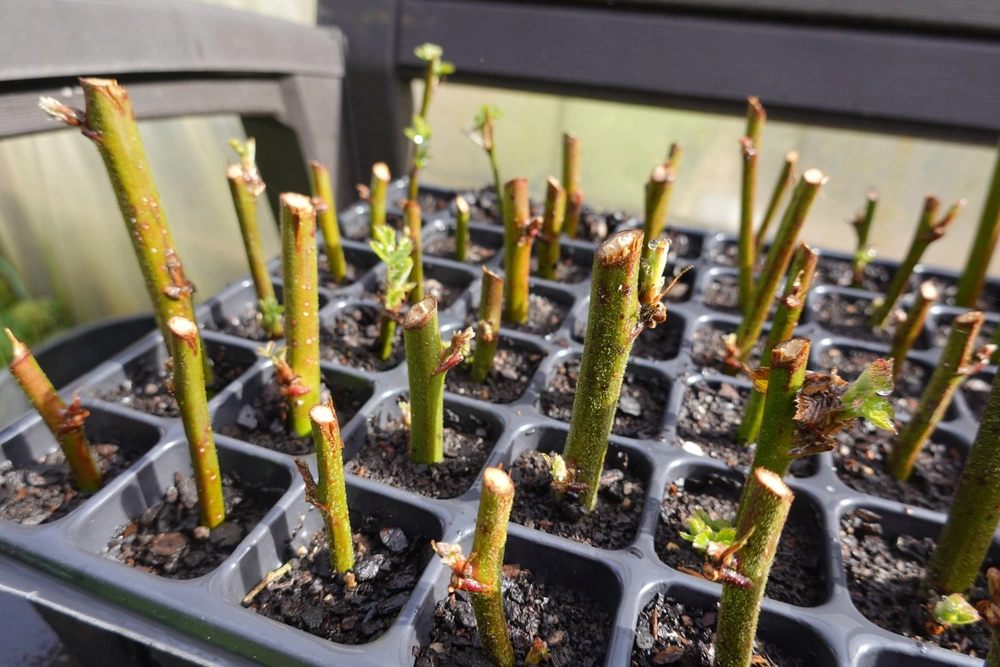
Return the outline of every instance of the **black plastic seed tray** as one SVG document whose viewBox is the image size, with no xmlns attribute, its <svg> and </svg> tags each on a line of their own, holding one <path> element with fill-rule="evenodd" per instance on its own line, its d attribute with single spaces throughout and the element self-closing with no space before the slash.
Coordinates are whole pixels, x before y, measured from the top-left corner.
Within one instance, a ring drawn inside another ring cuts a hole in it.
<svg viewBox="0 0 1000 667">
<path fill-rule="evenodd" d="M 373 643 L 356 646 L 339 645 L 257 615 L 241 607 L 241 599 L 321 527 L 320 516 L 304 501 L 304 487 L 290 456 L 220 434 L 218 444 L 223 471 L 238 472 L 248 483 L 281 490 L 281 496 L 223 564 L 198 580 L 177 581 L 137 571 L 101 554 L 116 529 L 160 500 L 176 472 L 191 471 L 183 430 L 178 418 L 152 416 L 134 408 L 134 379 L 143 368 L 156 368 L 166 355 L 159 333 L 153 333 L 76 382 L 66 393 L 79 390 L 92 414 L 86 429 L 94 439 L 116 442 L 140 455 L 130 468 L 67 517 L 35 527 L 0 522 L 0 569 L 8 589 L 38 600 L 66 637 L 91 637 L 95 627 L 140 642 L 150 664 L 412 665 L 415 647 L 428 645 L 434 604 L 445 596 L 450 574 L 425 545 L 426 567 L 390 629 Z M 612 618 L 605 666 L 630 665 L 639 613 L 661 592 L 694 608 L 712 609 L 721 587 L 664 565 L 656 549 L 662 502 L 669 506 L 671 489 L 710 475 L 739 478 L 744 469 L 678 432 L 678 421 L 692 391 L 745 390 L 749 383 L 720 374 L 718 365 L 692 356 L 698 331 L 732 331 L 740 320 L 724 306 L 708 307 L 704 298 L 732 277 L 734 269 L 726 266 L 730 237 L 677 228 L 674 266 L 694 265 L 671 301 L 668 323 L 642 335 L 653 341 L 633 354 L 629 369 L 632 384 L 666 387 L 654 431 L 640 439 L 612 434 L 608 466 L 627 467 L 646 487 L 638 532 L 625 549 L 603 550 L 512 523 L 505 560 L 531 570 L 540 582 L 581 592 Z M 813 666 L 978 665 L 978 660 L 896 635 L 865 619 L 850 601 L 841 553 L 841 517 L 858 507 L 878 512 L 888 533 L 933 537 L 946 515 L 857 492 L 838 478 L 831 453 L 815 458 L 788 480 L 796 495 L 793 517 L 815 541 L 815 590 L 809 607 L 765 599 L 758 634 Z M 543 394 L 561 367 L 580 356 L 589 298 L 588 272 L 596 243 L 565 241 L 563 255 L 573 266 L 573 284 L 532 279 L 532 293 L 547 298 L 563 317 L 544 335 L 503 328 L 505 344 L 544 356 L 518 400 L 497 405 L 469 396 L 446 393 L 446 409 L 454 419 L 484 433 L 489 450 L 486 465 L 511 464 L 523 450 L 558 451 L 563 445 L 569 424 L 542 414 Z M 254 353 L 263 343 L 220 332 L 248 313 L 256 300 L 249 280 L 232 284 L 197 310 L 211 355 L 228 362 L 237 376 L 209 401 L 216 429 L 247 420 L 247 409 L 270 385 L 272 364 Z M 380 525 L 401 527 L 410 539 L 471 543 L 480 481 L 454 499 L 432 499 L 353 475 L 347 479 L 351 510 L 379 517 Z M 397 400 L 407 392 L 405 361 L 362 370 L 335 359 L 321 363 L 325 382 L 338 402 L 347 461 L 357 452 L 372 426 L 398 416 Z M 886 341 L 860 341 L 840 329 L 843 318 L 824 324 L 824 304 L 831 298 L 860 304 L 876 294 L 825 284 L 812 292 L 798 333 L 813 339 L 812 367 L 819 369 L 846 354 L 887 353 Z M 353 283 L 321 288 L 321 324 L 375 305 L 383 268 L 363 241 L 343 242 L 356 271 Z M 447 305 L 440 314 L 442 328 L 451 332 L 469 322 L 478 305 L 480 266 L 425 254 L 425 276 L 435 279 Z M 1 461 L 24 462 L 57 447 L 36 414 L 0 432 Z M 937 436 L 964 453 L 976 434 L 975 406 L 960 391 Z M 429 189 L 425 193 L 425 249 L 455 230 L 448 203 L 456 193 Z M 940 333 L 959 309 L 937 305 L 911 363 L 931 369 L 940 351 Z M 488 266 L 502 271 L 502 228 L 480 220 L 469 225 L 473 242 L 486 250 Z M 367 205 L 358 203 L 341 214 L 346 237 L 358 236 L 367 224 Z M 921 269 L 913 282 L 931 276 L 947 282 L 953 274 Z M 822 267 L 850 260 L 847 256 L 823 252 Z M 404 182 L 395 182 L 389 200 L 402 198 Z M 876 263 L 876 269 L 892 272 L 892 264 Z M 976 380 L 988 384 L 992 367 Z M 280 299 L 280 270 L 273 264 Z M 619 219 L 618 229 L 638 223 Z"/>
</svg>

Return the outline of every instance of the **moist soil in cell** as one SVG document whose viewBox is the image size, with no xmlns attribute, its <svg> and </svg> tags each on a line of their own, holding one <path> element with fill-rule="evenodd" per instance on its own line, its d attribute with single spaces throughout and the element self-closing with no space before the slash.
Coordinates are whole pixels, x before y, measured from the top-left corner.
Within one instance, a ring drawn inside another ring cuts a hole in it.
<svg viewBox="0 0 1000 667">
<path fill-rule="evenodd" d="M 515 345 L 509 339 L 501 338 L 494 360 L 494 366 L 483 383 L 474 382 L 471 376 L 471 355 L 468 361 L 452 369 L 446 376 L 446 391 L 493 403 L 512 403 L 522 396 L 535 373 L 544 355 Z"/>
</svg>

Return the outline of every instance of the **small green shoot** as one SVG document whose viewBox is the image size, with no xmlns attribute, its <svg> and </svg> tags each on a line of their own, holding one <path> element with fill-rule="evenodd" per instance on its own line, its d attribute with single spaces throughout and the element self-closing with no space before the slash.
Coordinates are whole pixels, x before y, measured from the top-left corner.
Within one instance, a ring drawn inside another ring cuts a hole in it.
<svg viewBox="0 0 1000 667">
<path fill-rule="evenodd" d="M 933 618 L 938 624 L 947 628 L 975 623 L 982 619 L 975 606 L 970 603 L 959 593 L 954 593 L 942 598 L 934 604 L 930 611 Z"/>
<path fill-rule="evenodd" d="M 416 284 L 408 280 L 413 267 L 412 250 L 412 242 L 405 235 L 397 239 L 395 230 L 388 225 L 378 225 L 372 229 L 373 239 L 370 243 L 372 250 L 387 266 L 386 278 L 383 284 L 383 291 L 381 298 L 384 312 L 378 344 L 378 352 L 383 362 L 391 356 L 393 339 L 401 307 Z"/>
<path fill-rule="evenodd" d="M 694 549 L 700 553 L 712 558 L 716 558 L 722 553 L 731 547 L 736 538 L 736 530 L 729 521 L 722 519 L 714 519 L 704 510 L 699 509 L 688 520 L 688 532 L 681 532 L 680 536 L 687 541 L 691 542 Z"/>
</svg>

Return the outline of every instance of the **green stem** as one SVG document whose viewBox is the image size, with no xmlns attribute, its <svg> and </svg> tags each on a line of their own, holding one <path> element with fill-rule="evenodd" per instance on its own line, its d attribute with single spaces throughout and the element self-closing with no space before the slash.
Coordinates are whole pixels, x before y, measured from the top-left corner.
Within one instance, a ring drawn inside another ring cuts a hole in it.
<svg viewBox="0 0 1000 667">
<path fill-rule="evenodd" d="M 325 250 L 327 261 L 327 268 L 333 280 L 338 283 L 343 280 L 346 274 L 347 267 L 341 240 L 334 197 L 328 170 L 320 162 L 313 161 L 309 162 L 312 187 L 312 191 L 317 211 L 317 223 L 324 238 Z"/>
<path fill-rule="evenodd" d="M 417 201 L 411 200 L 406 203 L 404 210 L 407 233 L 412 245 L 411 256 L 413 260 L 413 265 L 410 275 L 410 279 L 414 286 L 410 293 L 410 303 L 416 303 L 424 298 L 424 275 L 422 261 L 422 253 L 421 230 L 422 226 L 421 209 Z"/>
<path fill-rule="evenodd" d="M 544 213 L 541 232 L 538 241 L 537 257 L 538 261 L 538 276 L 544 279 L 555 280 L 557 267 L 560 256 L 560 236 L 563 225 L 563 217 L 565 210 L 565 191 L 556 179 L 550 176 L 547 180 L 547 188 Z"/>
<path fill-rule="evenodd" d="M 955 299 L 956 305 L 969 308 L 975 307 L 985 282 L 987 270 L 1000 234 L 1000 144 L 998 144 L 996 160 L 991 178 L 988 192 L 977 230 L 964 271 L 958 282 Z"/>
<path fill-rule="evenodd" d="M 586 485 L 580 503 L 589 512 L 594 506 L 610 434 L 629 355 L 636 333 L 642 329 L 639 320 L 638 277 L 643 237 L 642 230 L 632 229 L 617 233 L 597 247 L 594 258 L 588 322 L 569 431 L 563 456 L 570 468 L 576 470 L 576 480 Z"/>
<path fill-rule="evenodd" d="M 755 255 L 760 254 L 763 249 L 767 233 L 776 215 L 782 200 L 794 182 L 794 171 L 799 157 L 797 151 L 793 150 L 786 153 L 783 166 L 775 185 L 767 208 L 756 234 L 755 243 Z"/>
<path fill-rule="evenodd" d="M 381 320 L 379 336 L 376 346 L 376 351 L 381 361 L 386 361 L 391 357 L 394 338 L 397 326 L 397 321 L 390 315 L 384 314 Z"/>
<path fill-rule="evenodd" d="M 566 193 L 566 202 L 563 220 L 564 230 L 569 238 L 576 238 L 579 230 L 580 211 L 582 207 L 582 193 L 580 186 L 581 142 L 577 137 L 569 133 L 563 133 L 563 154 L 562 183 Z"/>
<path fill-rule="evenodd" d="M 416 201 L 419 193 L 419 173 L 420 169 L 415 160 L 411 167 L 409 174 L 408 199 L 410 201 Z"/>
<path fill-rule="evenodd" d="M 226 516 L 219 463 L 207 403 L 206 388 L 201 357 L 203 348 L 197 326 L 193 321 L 180 317 L 173 317 L 167 323 L 171 335 L 169 341 L 173 362 L 173 389 L 178 405 L 190 452 L 199 502 L 200 524 L 212 529 L 224 522 Z"/>
<path fill-rule="evenodd" d="M 772 351 L 776 345 L 791 339 L 805 304 L 806 296 L 810 288 L 818 259 L 817 254 L 804 243 L 800 243 L 790 266 L 784 290 L 761 356 L 762 361 L 770 359 Z M 747 444 L 756 440 L 764 410 L 765 395 L 752 387 L 738 434 L 738 443 Z"/>
<path fill-rule="evenodd" d="M 648 259 L 650 252 L 649 244 L 660 237 L 666 224 L 667 213 L 674 175 L 670 169 L 664 166 L 658 166 L 653 169 L 645 186 L 645 203 L 643 228 L 645 241 L 642 253 L 642 260 Z"/>
<path fill-rule="evenodd" d="M 797 411 L 796 398 L 803 385 L 811 346 L 809 340 L 804 338 L 794 338 L 774 346 L 770 354 L 768 383 L 752 469 L 765 468 L 784 478 L 794 459 L 789 453 L 794 447 L 794 439 L 797 426 L 794 418 Z"/>
<path fill-rule="evenodd" d="M 864 214 L 857 217 L 852 223 L 855 228 L 857 236 L 857 246 L 853 261 L 853 286 L 857 288 L 862 287 L 865 268 L 873 256 L 872 250 L 868 243 L 868 239 L 875 212 L 878 204 L 878 192 L 871 189 L 867 194 L 867 201 Z"/>
<path fill-rule="evenodd" d="M 303 394 L 289 396 L 289 428 L 298 437 L 305 437 L 312 431 L 308 414 L 310 409 L 320 401 L 319 336 L 319 308 L 315 210 L 309 198 L 301 194 L 283 193 L 280 198 L 281 208 L 282 264 L 288 365 L 301 382 Z"/>
<path fill-rule="evenodd" d="M 976 439 L 968 455 L 955 491 L 947 522 L 943 528 L 931 557 L 923 586 L 942 595 L 967 592 L 975 580 L 990 545 L 1000 517 L 1000 449 L 997 445 L 1000 440 L 1000 380 L 995 376 Z"/>
<path fill-rule="evenodd" d="M 530 215 L 527 178 L 517 178 L 507 183 L 504 188 L 505 210 L 504 233 L 504 264 L 506 283 L 504 320 L 514 323 L 526 323 L 528 318 L 531 245 L 536 227 Z"/>
<path fill-rule="evenodd" d="M 483 383 L 494 366 L 495 355 L 498 344 L 503 301 L 504 279 L 490 271 L 483 265 L 482 270 L 482 288 L 478 316 L 475 351 L 472 364 L 471 375 L 474 382 Z"/>
<path fill-rule="evenodd" d="M 102 486 L 102 475 L 91 450 L 84 431 L 84 421 L 88 413 L 76 401 L 70 406 L 66 405 L 27 347 L 16 339 L 9 329 L 4 329 L 12 347 L 12 360 L 10 371 L 59 444 L 78 488 L 84 491 L 97 491 Z"/>
<path fill-rule="evenodd" d="M 476 555 L 472 564 L 474 579 L 485 587 L 486 591 L 469 593 L 471 599 L 484 652 L 489 660 L 498 667 L 513 667 L 515 657 L 504 615 L 502 595 L 503 568 L 508 522 L 514 498 L 515 488 L 509 476 L 499 468 L 486 468 L 483 473 L 483 479 L 472 551 Z"/>
<path fill-rule="evenodd" d="M 748 360 L 752 349 L 759 337 L 776 289 L 789 264 L 799 233 L 819 189 L 827 180 L 821 171 L 813 168 L 804 172 L 797 185 L 774 240 L 771 245 L 766 261 L 759 278 L 749 310 L 745 312 L 736 334 L 735 348 L 730 356 L 733 364 Z"/>
<path fill-rule="evenodd" d="M 493 176 L 494 185 L 496 192 L 498 213 L 501 221 L 504 220 L 505 213 L 504 211 L 505 203 L 502 194 L 502 183 L 495 148 L 492 142 L 492 129 L 491 132 L 490 146 L 487 151 L 490 159 L 491 168 Z"/>
<path fill-rule="evenodd" d="M 679 143 L 672 143 L 668 152 L 667 159 L 664 166 L 668 168 L 675 176 L 679 170 L 679 166 L 683 155 L 683 150 Z"/>
<path fill-rule="evenodd" d="M 908 353 L 924 327 L 925 321 L 931 307 L 938 298 L 938 291 L 932 281 L 925 281 L 919 286 L 913 303 L 905 316 L 898 321 L 891 347 L 890 356 L 893 360 L 893 386 L 897 383 Z"/>
<path fill-rule="evenodd" d="M 664 281 L 663 274 L 669 257 L 670 241 L 666 239 L 655 238 L 644 245 L 640 267 L 639 286 L 639 303 L 644 306 L 660 302 Z"/>
<path fill-rule="evenodd" d="M 459 195 L 455 198 L 456 216 L 455 241 L 455 260 L 461 262 L 465 262 L 467 257 L 467 249 L 469 242 L 469 230 L 468 226 L 470 217 L 470 208 L 468 203 L 463 196 Z"/>
<path fill-rule="evenodd" d="M 345 573 L 354 567 L 354 549 L 348 509 L 342 453 L 344 448 L 335 411 L 332 406 L 319 404 L 312 407 L 309 414 L 316 453 L 318 479 L 314 481 L 306 464 L 299 459 L 295 459 L 306 485 L 306 499 L 319 509 L 324 519 L 328 546 L 330 566 L 336 572 Z"/>
<path fill-rule="evenodd" d="M 748 541 L 739 552 L 741 567 L 740 573 L 752 583 L 748 588 L 728 583 L 724 583 L 718 621 L 715 652 L 715 667 L 748 667 L 751 663 L 760 607 L 783 527 L 786 521 L 794 495 L 778 474 L 757 467 L 749 477 L 741 504 L 742 516 L 737 528 L 737 535 L 749 537 Z"/>
<path fill-rule="evenodd" d="M 943 236 L 947 228 L 954 220 L 964 204 L 964 200 L 960 200 L 953 205 L 942 219 L 935 223 L 935 217 L 941 202 L 935 197 L 926 196 L 920 219 L 908 252 L 904 260 L 894 274 L 883 301 L 875 307 L 869 321 L 869 326 L 873 329 L 881 328 L 892 311 L 899 297 L 908 284 L 913 270 L 919 262 L 926 248 L 932 243 Z"/>
<path fill-rule="evenodd" d="M 923 446 L 950 404 L 954 393 L 973 367 L 978 333 L 984 320 L 984 314 L 979 311 L 969 311 L 956 317 L 953 321 L 951 331 L 942 352 L 940 360 L 931 377 L 910 420 L 903 428 L 893 445 L 886 467 L 895 478 L 904 481 L 908 479 L 915 461 Z"/>
<path fill-rule="evenodd" d="M 372 231 L 375 227 L 386 223 L 386 195 L 391 176 L 388 166 L 383 161 L 372 166 L 372 178 L 368 198 L 370 206 L 370 237 L 375 238 Z"/>
<path fill-rule="evenodd" d="M 442 345 L 438 322 L 437 301 L 432 295 L 411 306 L 405 317 L 403 325 L 408 373 L 411 422 L 410 435 L 410 459 L 416 463 L 432 464 L 443 462 L 443 398 L 445 374 L 433 372 L 439 367 Z"/>
<path fill-rule="evenodd" d="M 753 231 L 753 212 L 755 196 L 758 154 L 756 147 L 747 136 L 741 139 L 742 161 L 742 183 L 740 223 L 738 243 L 738 304 L 741 311 L 746 315 L 750 306 L 754 288 L 755 242 Z"/>
</svg>

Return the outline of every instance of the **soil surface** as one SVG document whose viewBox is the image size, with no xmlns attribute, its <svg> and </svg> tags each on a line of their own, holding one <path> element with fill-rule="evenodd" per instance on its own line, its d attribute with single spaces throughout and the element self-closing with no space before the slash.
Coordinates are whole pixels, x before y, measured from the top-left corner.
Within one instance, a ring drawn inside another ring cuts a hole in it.
<svg viewBox="0 0 1000 667">
<path fill-rule="evenodd" d="M 584 263 L 571 254 L 562 256 L 556 265 L 555 281 L 562 283 L 571 284 L 578 283 L 589 279 L 591 271 L 591 266 Z M 530 274 L 537 277 L 538 273 L 538 257 L 533 255 L 530 264 Z"/>
<path fill-rule="evenodd" d="M 378 259 L 372 255 L 371 261 L 360 265 L 352 262 L 346 257 L 346 272 L 344 278 L 338 282 L 334 280 L 328 269 L 327 259 L 325 253 L 320 253 L 318 261 L 318 270 L 319 286 L 329 289 L 342 289 L 351 285 L 361 278 L 372 268 L 378 263 Z M 377 298 L 376 295 L 366 292 L 361 295 L 364 298 Z"/>
<path fill-rule="evenodd" d="M 741 314 L 738 304 L 739 289 L 738 284 L 738 276 L 734 274 L 717 274 L 705 289 L 703 296 L 704 306 L 722 312 L 737 315 Z M 766 320 L 771 321 L 777 309 L 778 304 L 776 299 L 772 299 Z M 784 287 L 781 283 L 779 290 Z"/>
<path fill-rule="evenodd" d="M 287 404 L 276 381 L 272 380 L 252 402 L 243 406 L 233 423 L 227 424 L 218 429 L 218 433 L 276 451 L 297 456 L 307 455 L 315 451 L 312 436 L 298 438 L 287 431 Z M 339 424 L 344 427 L 362 406 L 364 398 L 357 389 L 348 385 L 336 385 L 330 390 L 324 386 L 321 391 L 321 403 L 332 397 Z"/>
<path fill-rule="evenodd" d="M 425 264 L 424 292 L 425 296 L 433 296 L 437 299 L 439 311 L 442 311 L 452 306 L 459 298 L 465 290 L 469 281 L 465 284 L 461 285 L 446 284 L 436 279 L 429 277 L 429 272 L 434 268 Z"/>
<path fill-rule="evenodd" d="M 612 434 L 639 439 L 652 439 L 659 435 L 663 417 L 670 390 L 670 382 L 657 374 L 638 375 L 627 368 L 612 428 Z M 554 419 L 569 423 L 571 419 L 579 374 L 580 360 L 576 359 L 560 365 L 539 399 L 539 411 Z"/>
<path fill-rule="evenodd" d="M 681 317 L 669 314 L 665 322 L 652 329 L 648 328 L 644 329 L 634 341 L 630 356 L 659 361 L 666 361 L 676 358 L 682 346 L 685 323 Z M 575 323 L 573 334 L 574 339 L 582 343 L 585 339 L 587 320 L 579 321 Z"/>
<path fill-rule="evenodd" d="M 455 253 L 455 237 L 449 233 L 434 234 L 423 246 L 422 251 L 425 255 L 454 259 Z M 478 265 L 484 264 L 498 252 L 497 248 L 486 247 L 476 243 L 470 239 L 466 247 L 466 262 L 471 264 Z"/>
<path fill-rule="evenodd" d="M 405 349 L 402 333 L 402 323 L 397 324 L 393 340 L 392 353 L 389 359 L 384 361 L 379 358 L 375 351 L 381 327 L 381 317 L 379 309 L 371 306 L 359 306 L 346 309 L 337 314 L 332 323 L 321 327 L 320 334 L 321 338 L 320 355 L 323 360 L 336 362 L 342 365 L 370 372 L 385 371 L 398 365 L 405 359 Z"/>
<path fill-rule="evenodd" d="M 224 317 L 215 315 L 203 325 L 204 330 L 214 331 L 241 338 L 262 342 L 271 340 L 259 322 L 259 312 L 255 305 L 248 304 L 245 309 L 235 316 Z"/>
<path fill-rule="evenodd" d="M 719 459 L 732 466 L 749 466 L 752 462 L 754 454 L 753 446 L 736 445 L 738 430 L 745 408 L 749 390 L 726 383 L 710 384 L 704 380 L 700 380 L 687 389 L 678 417 L 676 445 L 693 454 Z M 806 477 L 816 473 L 815 457 L 803 457 L 793 462 L 789 473 L 795 477 Z"/>
<path fill-rule="evenodd" d="M 820 257 L 817 262 L 816 271 L 813 281 L 813 285 L 830 285 L 842 287 L 853 287 L 854 275 L 852 262 L 831 257 Z M 895 273 L 890 267 L 876 263 L 869 263 L 865 269 L 860 288 L 868 291 L 885 293 Z"/>
<path fill-rule="evenodd" d="M 163 364 L 155 362 L 141 361 L 129 375 L 129 379 L 121 382 L 117 388 L 96 394 L 100 399 L 129 407 L 138 411 L 160 417 L 178 418 L 180 414 L 176 398 L 169 387 L 172 381 Z M 207 399 L 211 399 L 250 368 L 252 364 L 242 360 L 236 360 L 229 357 L 224 346 L 213 346 L 212 354 L 214 381 L 207 386 Z"/>
<path fill-rule="evenodd" d="M 981 419 L 985 409 L 990 393 L 992 379 L 987 376 L 973 376 L 965 381 L 960 387 L 961 392 L 969 408 L 977 420 Z"/>
<path fill-rule="evenodd" d="M 906 482 L 899 482 L 886 471 L 886 464 L 894 439 L 891 434 L 876 429 L 869 424 L 858 424 L 852 430 L 837 435 L 838 447 L 833 451 L 837 475 L 848 485 L 860 492 L 911 505 L 946 512 L 950 506 L 954 490 L 961 472 L 963 459 L 961 451 L 932 438 L 927 441 L 919 454 L 910 477 Z"/>
<path fill-rule="evenodd" d="M 634 217 L 620 211 L 598 211 L 585 203 L 581 211 L 578 238 L 581 240 L 599 243 L 614 233 L 626 227 L 641 227 L 641 223 Z"/>
<path fill-rule="evenodd" d="M 896 327 L 892 317 L 887 317 L 885 326 L 881 329 L 873 330 L 868 327 L 868 321 L 873 311 L 873 301 L 868 298 L 832 293 L 817 294 L 812 305 L 816 321 L 828 330 L 835 334 L 867 341 L 890 343 Z M 914 343 L 914 349 L 926 349 L 926 344 L 921 340 L 925 336 L 919 336 Z"/>
<path fill-rule="evenodd" d="M 494 359 L 494 366 L 482 384 L 473 381 L 471 375 L 471 355 L 468 361 L 450 370 L 446 376 L 446 390 L 461 395 L 494 403 L 512 403 L 522 396 L 545 354 L 538 352 L 530 352 L 516 345 L 509 339 L 501 337 Z"/>
<path fill-rule="evenodd" d="M 733 520 L 736 514 L 743 485 L 741 480 L 715 473 L 705 473 L 668 484 L 660 512 L 660 519 L 655 539 L 656 553 L 665 564 L 676 569 L 684 568 L 701 572 L 706 557 L 698 552 L 679 534 L 688 530 L 688 520 L 700 509 L 708 512 L 713 519 Z M 821 604 L 825 598 L 824 571 L 820 554 L 821 536 L 818 531 L 819 521 L 804 500 L 797 502 L 782 532 L 777 552 L 764 594 L 769 598 L 799 606 L 809 607 Z"/>
<path fill-rule="evenodd" d="M 921 282 L 926 280 L 932 282 L 943 296 L 942 302 L 954 306 L 957 290 L 957 282 L 954 278 L 938 275 L 923 275 L 919 277 Z M 1000 286 L 987 282 L 976 302 L 975 309 L 992 312 L 1000 311 Z"/>
<path fill-rule="evenodd" d="M 596 667 L 604 663 L 611 627 L 611 619 L 601 607 L 579 593 L 536 582 L 532 573 L 516 564 L 504 565 L 504 579 L 502 589 L 504 612 L 516 657 L 515 664 L 522 665 L 535 637 L 540 637 L 548 643 L 550 661 L 543 663 L 565 667 Z M 491 667 L 482 650 L 469 594 L 459 591 L 438 602 L 434 611 L 429 645 L 420 649 L 414 667 Z"/>
<path fill-rule="evenodd" d="M 671 254 L 679 260 L 694 260 L 700 257 L 702 250 L 702 237 L 674 230 L 668 230 L 667 235 L 672 241 L 671 249 Z"/>
<path fill-rule="evenodd" d="M 636 630 L 636 637 L 631 660 L 631 667 L 658 667 L 662 665 L 676 665 L 680 667 L 711 667 L 714 662 L 714 644 L 715 626 L 718 617 L 717 604 L 708 610 L 684 604 L 661 593 L 655 596 L 640 614 Z M 782 648 L 757 639 L 754 643 L 753 667 L 806 667 L 816 664 L 815 658 L 805 659 L 798 657 Z"/>
<path fill-rule="evenodd" d="M 427 539 L 423 537 L 411 538 L 402 529 L 392 526 L 381 527 L 383 523 L 376 515 L 351 515 L 355 555 L 354 575 L 356 584 L 352 589 L 345 586 L 343 576 L 331 569 L 325 531 L 321 530 L 314 534 L 309 545 L 301 547 L 291 562 L 291 571 L 266 586 L 246 607 L 256 613 L 336 643 L 354 645 L 368 643 L 382 636 L 393 624 L 409 598 L 430 556 Z"/>
<path fill-rule="evenodd" d="M 102 555 L 156 575 L 176 579 L 192 579 L 209 573 L 225 560 L 279 499 L 284 490 L 250 488 L 234 475 L 223 475 L 223 493 L 226 512 L 226 521 L 210 531 L 199 524 L 198 496 L 194 478 L 183 478 L 180 473 L 175 473 L 175 484 L 167 489 L 163 500 L 117 529 Z"/>
<path fill-rule="evenodd" d="M 929 370 L 923 365 L 906 360 L 904 364 L 890 398 L 896 415 L 911 415 L 916 409 L 921 395 L 930 376 Z M 818 357 L 819 370 L 827 372 L 835 366 L 840 377 L 852 383 L 874 360 L 888 357 L 887 353 L 883 354 L 855 348 L 831 348 L 822 349 Z M 948 409 L 942 421 L 946 421 L 954 418 L 954 409 Z"/>
<path fill-rule="evenodd" d="M 44 524 L 62 518 L 86 502 L 94 493 L 79 491 L 73 482 L 69 467 L 61 450 L 57 449 L 47 455 L 41 456 L 25 465 L 17 465 L 11 460 L 0 462 L 0 520 L 31 526 Z M 143 453 L 132 449 L 122 448 L 115 444 L 95 444 L 91 445 L 105 484 L 127 469 Z"/>
<path fill-rule="evenodd" d="M 645 495 L 645 482 L 628 465 L 628 457 L 622 453 L 606 463 L 620 463 L 622 468 L 606 467 L 603 474 L 595 508 L 589 514 L 583 514 L 580 506 L 571 501 L 576 494 L 568 492 L 564 500 L 558 500 L 552 488 L 549 466 L 538 451 L 525 451 L 515 461 L 509 473 L 517 488 L 510 520 L 518 524 L 604 549 L 619 549 L 627 547 L 634 539 L 639 527 Z"/>
<path fill-rule="evenodd" d="M 727 375 L 731 369 L 725 362 L 727 355 L 724 337 L 736 332 L 736 325 L 730 326 L 724 325 L 718 326 L 708 325 L 697 329 L 694 333 L 692 344 L 692 358 L 696 366 L 700 369 L 711 369 Z M 754 369 L 760 366 L 760 356 L 766 343 L 768 333 L 765 329 L 752 349 L 750 359 L 745 361 L 746 365 Z M 737 375 L 744 376 L 744 372 L 740 371 Z"/>
<path fill-rule="evenodd" d="M 708 261 L 719 266 L 730 267 L 734 268 L 738 266 L 738 245 L 736 241 L 728 240 L 714 244 L 710 249 L 708 255 Z M 771 245 L 768 242 L 757 255 L 756 268 L 758 269 L 762 267 L 765 261 Z"/>
<path fill-rule="evenodd" d="M 505 322 L 502 325 L 525 333 L 544 336 L 552 333 L 558 329 L 569 312 L 569 307 L 545 297 L 529 292 L 529 304 L 528 321 L 523 324 L 512 324 Z"/>
<path fill-rule="evenodd" d="M 943 347 L 946 343 L 951 330 L 951 324 L 955 316 L 942 314 L 933 319 L 933 324 L 930 317 L 925 325 L 930 329 L 931 335 L 935 345 Z M 996 324 L 986 319 L 981 327 L 977 340 L 977 347 L 981 347 L 990 343 L 996 328 Z"/>
<path fill-rule="evenodd" d="M 841 551 L 845 566 L 848 588 L 855 607 L 867 618 L 884 629 L 927 643 L 983 659 L 989 648 L 991 633 L 985 623 L 977 623 L 948 630 L 937 636 L 930 636 L 924 632 L 924 613 L 917 592 L 935 543 L 931 538 L 918 539 L 907 535 L 885 535 L 880 515 L 868 510 L 859 509 L 844 516 L 841 522 Z M 984 576 L 981 572 L 968 597 L 973 604 L 987 596 Z M 995 563 L 986 563 L 982 571 Z"/>
<path fill-rule="evenodd" d="M 444 461 L 437 464 L 417 464 L 410 461 L 408 432 L 401 420 L 394 421 L 384 426 L 372 425 L 361 449 L 344 464 L 347 472 L 429 497 L 443 499 L 455 498 L 465 493 L 477 479 L 496 441 L 484 425 L 473 430 L 461 424 L 456 416 L 446 406 L 444 420 Z"/>
</svg>

